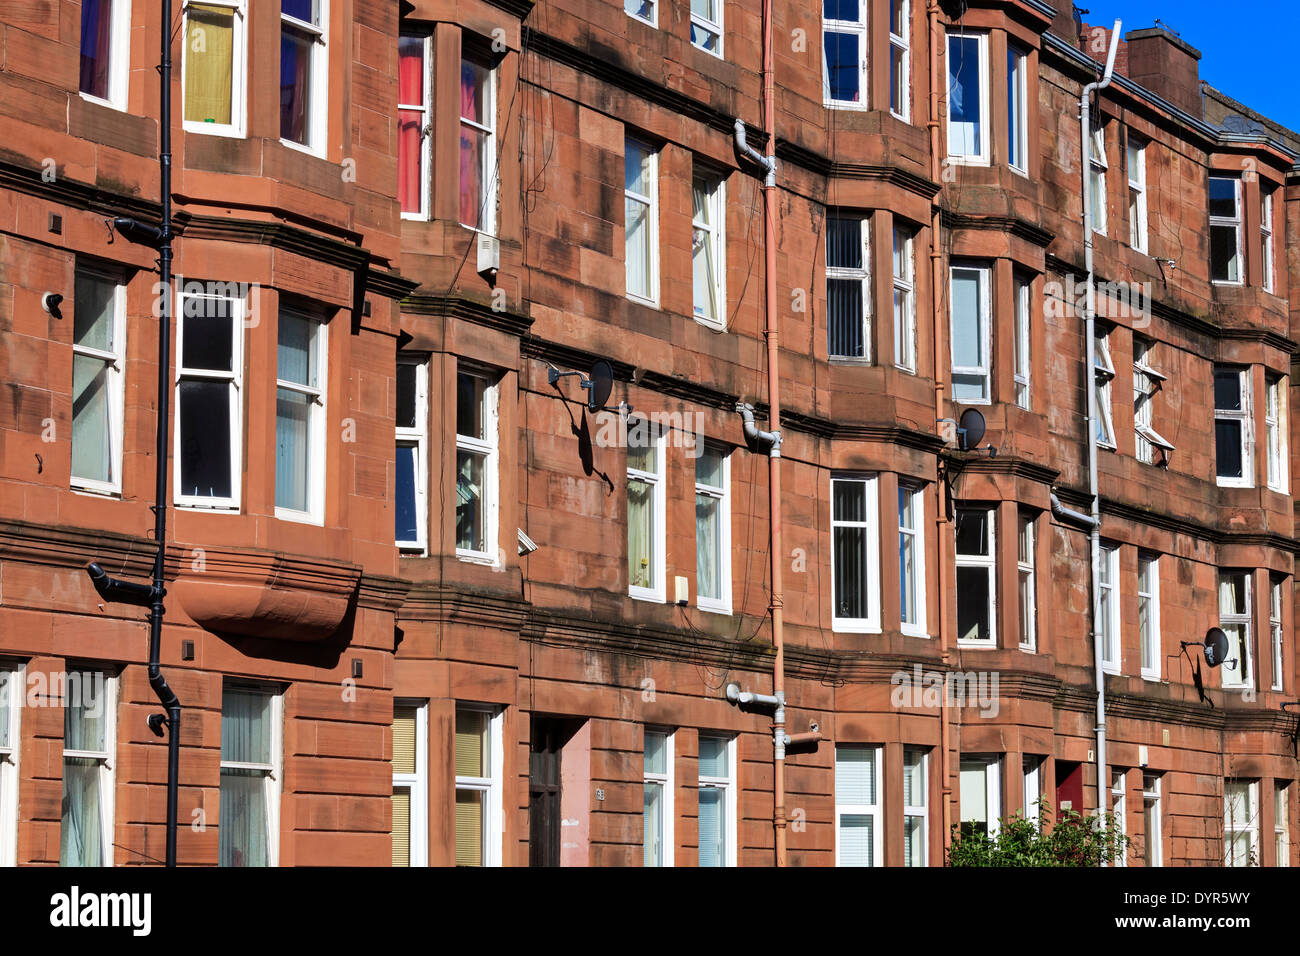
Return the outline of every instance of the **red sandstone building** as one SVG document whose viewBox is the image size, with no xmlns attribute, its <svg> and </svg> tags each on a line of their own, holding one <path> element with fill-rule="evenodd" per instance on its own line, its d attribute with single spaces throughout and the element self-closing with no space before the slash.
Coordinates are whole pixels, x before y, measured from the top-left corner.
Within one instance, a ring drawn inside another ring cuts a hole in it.
<svg viewBox="0 0 1300 956">
<path fill-rule="evenodd" d="M 839 0 L 774 6 L 781 412 L 768 423 L 762 172 L 736 151 L 735 120 L 762 149 L 761 3 L 720 0 L 463 0 L 207 0 L 176 6 L 172 97 L 177 248 L 164 670 L 182 702 L 179 861 L 183 865 L 769 865 L 775 857 L 772 715 L 729 703 L 725 688 L 773 693 L 770 557 L 782 563 L 786 728 L 823 737 L 788 756 L 784 807 L 791 864 L 942 865 L 950 826 L 988 830 L 1043 803 L 1119 815 L 1132 865 L 1294 864 L 1297 818 L 1296 683 L 1289 286 L 1297 137 L 1197 81 L 1197 51 L 1161 28 L 1127 33 L 1113 83 L 1093 99 L 1093 153 L 1082 154 L 1079 96 L 1100 75 L 1109 37 L 1038 1 Z M 142 581 L 151 569 L 158 295 L 154 252 L 113 233 L 114 216 L 159 221 L 159 4 L 153 0 L 56 0 L 0 10 L 0 729 L 0 864 L 155 864 L 163 858 L 167 747 L 150 733 L 144 612 L 101 600 L 83 566 Z M 1098 780 L 1088 464 L 1089 428 L 1099 444 L 1098 634 L 1105 695 L 1107 780 Z M 740 402 L 780 434 L 784 547 L 769 555 L 768 459 L 743 436 Z M 1089 370 L 1083 317 L 1085 177 L 1091 187 L 1098 316 Z M 579 379 L 604 358 L 615 379 L 606 412 L 588 412 Z M 985 448 L 962 451 L 946 423 L 973 407 L 987 418 Z M 1229 661 L 1210 669 L 1198 643 L 1216 625 L 1229 636 Z M 960 699 L 932 691 L 959 675 Z"/>
</svg>

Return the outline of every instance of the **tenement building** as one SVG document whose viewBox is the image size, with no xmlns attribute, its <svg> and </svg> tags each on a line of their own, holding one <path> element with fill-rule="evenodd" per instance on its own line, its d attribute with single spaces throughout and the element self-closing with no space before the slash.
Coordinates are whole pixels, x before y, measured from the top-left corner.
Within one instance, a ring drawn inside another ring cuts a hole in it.
<svg viewBox="0 0 1300 956">
<path fill-rule="evenodd" d="M 0 864 L 153 865 L 165 859 L 169 742 L 149 675 L 149 609 L 101 595 L 86 564 L 124 581 L 150 581 L 156 508 L 166 517 L 161 672 L 180 701 L 177 859 L 181 865 L 943 865 L 952 833 L 995 832 L 1005 818 L 1111 811 L 1127 836 L 1127 865 L 1297 864 L 1297 689 L 1293 424 L 1290 232 L 1300 229 L 1297 136 L 1201 81 L 1191 33 L 1090 25 L 1039 0 L 404 0 L 176 0 L 165 24 L 161 0 L 47 0 L 0 8 Z M 164 222 L 159 59 L 170 34 L 172 283 L 146 233 Z M 154 491 L 160 428 L 168 448 L 163 499 Z M 158 362 L 162 317 L 171 317 L 170 361 Z"/>
</svg>

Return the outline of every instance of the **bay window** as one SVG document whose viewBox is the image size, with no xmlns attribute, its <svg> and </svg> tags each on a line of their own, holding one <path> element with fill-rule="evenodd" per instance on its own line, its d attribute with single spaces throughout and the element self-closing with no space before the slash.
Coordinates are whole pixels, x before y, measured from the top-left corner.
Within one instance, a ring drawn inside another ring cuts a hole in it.
<svg viewBox="0 0 1300 956">
<path fill-rule="evenodd" d="M 396 368 L 397 406 L 396 425 L 395 542 L 403 552 L 422 554 L 427 552 L 427 510 L 428 468 L 427 430 L 428 416 L 428 361 L 422 357 L 399 355 Z"/>
<path fill-rule="evenodd" d="M 1223 366 L 1214 366 L 1216 478 L 1219 486 L 1249 487 L 1253 485 L 1253 450 L 1250 382 L 1249 371 L 1243 368 Z"/>
<path fill-rule="evenodd" d="M 325 476 L 326 368 L 326 325 L 318 320 L 290 309 L 281 309 L 278 326 L 276 423 L 276 517 L 322 523 L 323 517 Z"/>
<path fill-rule="evenodd" d="M 882 747 L 857 744 L 837 744 L 835 752 L 836 865 L 842 867 L 862 867 L 883 866 L 883 816 L 881 799 Z"/>
<path fill-rule="evenodd" d="M 735 738 L 700 733 L 699 740 L 698 782 L 699 811 L 698 815 L 699 867 L 728 867 L 737 865 L 737 810 Z"/>
<path fill-rule="evenodd" d="M 262 867 L 278 865 L 282 746 L 282 694 L 271 689 L 227 681 L 223 688 L 221 723 L 219 847 L 219 864 L 228 867 Z"/>
<path fill-rule="evenodd" d="M 427 703 L 423 701 L 399 701 L 394 706 L 392 757 L 393 770 L 392 793 L 392 866 L 397 867 L 427 866 L 428 827 L 427 766 Z"/>
<path fill-rule="evenodd" d="M 704 324 L 717 328 L 725 327 L 727 306 L 725 288 L 725 216 L 724 185 L 721 178 L 705 173 L 696 172 L 693 183 L 692 259 L 694 304 L 693 309 L 695 318 Z"/>
<path fill-rule="evenodd" d="M 246 18 L 247 0 L 206 0 L 185 4 L 185 40 L 182 64 L 183 78 L 183 122 L 187 131 L 240 137 L 244 136 L 246 72 L 245 54 L 247 25 Z"/>
<path fill-rule="evenodd" d="M 870 323 L 871 309 L 869 219 L 857 217 L 831 217 L 827 219 L 826 269 L 828 357 L 871 360 Z"/>
<path fill-rule="evenodd" d="M 429 215 L 429 201 L 432 139 L 431 82 L 431 36 L 405 33 L 399 38 L 398 55 L 398 104 L 397 111 L 398 193 L 402 218 L 423 219 Z"/>
<path fill-rule="evenodd" d="M 950 269 L 951 298 L 950 305 L 952 376 L 952 401 L 964 404 L 985 404 L 991 400 L 991 270 L 985 266 L 954 265 Z"/>
<path fill-rule="evenodd" d="M 865 109 L 867 104 L 867 14 L 868 0 L 823 0 L 822 34 L 823 42 L 823 104 L 832 107 Z"/>
<path fill-rule="evenodd" d="M 488 234 L 495 234 L 498 191 L 496 125 L 496 71 L 486 58 L 475 52 L 466 49 L 462 55 L 460 79 L 459 215 L 461 225 Z"/>
<path fill-rule="evenodd" d="M 643 867 L 669 867 L 674 865 L 674 789 L 673 734 L 667 731 L 646 729 L 644 733 L 643 796 Z"/>
<path fill-rule="evenodd" d="M 117 678 L 98 671 L 76 670 L 66 674 L 66 695 L 64 703 L 63 784 L 59 861 L 61 866 L 113 866 L 116 714 Z"/>
<path fill-rule="evenodd" d="M 1219 625 L 1228 637 L 1228 647 L 1227 656 L 1221 666 L 1222 687 L 1227 688 L 1250 688 L 1254 686 L 1254 675 L 1252 663 L 1252 586 L 1253 574 L 1249 571 L 1221 571 L 1219 575 Z"/>
<path fill-rule="evenodd" d="M 878 631 L 880 627 L 880 606 L 878 596 L 879 559 L 877 477 L 844 475 L 831 478 L 832 594 L 832 626 L 835 631 Z"/>
<path fill-rule="evenodd" d="M 628 296 L 651 305 L 657 305 L 659 291 L 658 262 L 658 227 L 657 152 L 650 146 L 631 138 L 625 138 L 625 240 L 626 292 Z"/>
<path fill-rule="evenodd" d="M 178 296 L 176 394 L 174 475 L 175 503 L 180 506 L 238 510 L 240 501 L 242 430 L 243 337 L 245 301 L 235 297 L 184 292 Z"/>
<path fill-rule="evenodd" d="M 79 89 L 82 95 L 121 110 L 125 110 L 130 62 L 130 0 L 81 0 L 81 17 Z"/>
<path fill-rule="evenodd" d="M 958 508 L 955 515 L 957 632 L 959 643 L 991 647 L 996 645 L 996 580 L 995 513 L 992 509 L 976 508 Z"/>
<path fill-rule="evenodd" d="M 697 600 L 700 609 L 727 613 L 731 613 L 730 511 L 729 454 L 720 446 L 706 443 L 695 460 L 695 499 L 697 554 Z"/>
<path fill-rule="evenodd" d="M 124 386 L 126 322 L 125 313 L 126 288 L 115 275 L 80 265 L 76 270 L 73 324 L 73 383 L 71 461 L 71 486 L 78 489 L 113 494 L 121 493 L 124 419 Z"/>
<path fill-rule="evenodd" d="M 314 152 L 321 152 L 325 143 L 328 89 L 328 0 L 281 0 L 280 87 L 280 137 L 286 143 L 303 147 Z"/>
<path fill-rule="evenodd" d="M 948 158 L 952 161 L 986 165 L 989 161 L 989 144 L 990 134 L 988 35 L 983 33 L 949 32 L 947 39 Z"/>
<path fill-rule="evenodd" d="M 1209 204 L 1211 275 L 1212 281 L 1228 284 L 1241 284 L 1243 280 L 1243 267 L 1241 199 L 1242 185 L 1241 179 L 1211 176 L 1209 180 Z"/>
<path fill-rule="evenodd" d="M 498 387 L 483 374 L 461 369 L 457 375 L 456 426 L 456 553 L 459 558 L 494 565 L 498 560 L 497 546 L 498 536 Z"/>
<path fill-rule="evenodd" d="M 635 420 L 628 425 L 627 458 L 628 558 L 629 596 L 637 599 L 661 602 L 665 600 L 665 543 L 664 436 L 644 420 Z"/>
</svg>

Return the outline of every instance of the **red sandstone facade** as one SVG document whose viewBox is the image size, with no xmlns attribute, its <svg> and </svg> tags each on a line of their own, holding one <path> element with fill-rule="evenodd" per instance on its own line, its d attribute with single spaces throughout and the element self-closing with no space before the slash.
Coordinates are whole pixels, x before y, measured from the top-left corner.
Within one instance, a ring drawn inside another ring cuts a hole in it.
<svg viewBox="0 0 1300 956">
<path fill-rule="evenodd" d="M 781 427 L 785 553 L 787 725 L 825 738 L 786 761 L 792 864 L 943 862 L 947 825 L 1021 813 L 1034 798 L 1097 808 L 1088 534 L 1051 507 L 1088 511 L 1086 389 L 1105 380 L 1111 422 L 1099 463 L 1115 672 L 1106 674 L 1110 791 L 1131 840 L 1129 863 L 1217 865 L 1239 848 L 1260 866 L 1297 864 L 1291 254 L 1300 143 L 1197 82 L 1194 49 L 1161 31 L 1139 31 L 1126 44 L 1119 78 L 1099 99 L 1107 229 L 1095 239 L 1098 282 L 1149 285 L 1148 309 L 1101 308 L 1112 369 L 1090 376 L 1074 299 L 1084 280 L 1079 97 L 1106 42 L 1037 1 L 943 4 L 932 35 L 925 4 L 862 0 L 862 73 L 833 87 L 822 76 L 823 20 L 816 4 L 775 3 L 783 412 L 767 424 L 760 181 L 732 144 L 736 117 L 759 129 L 761 7 L 721 2 L 719 20 L 659 0 L 634 15 L 609 0 L 213 2 L 205 40 L 230 67 L 229 114 L 200 75 L 191 21 L 177 32 L 174 193 L 178 282 L 242 283 L 229 365 L 195 372 L 178 352 L 178 391 L 186 381 L 219 382 L 231 436 L 227 490 L 186 471 L 195 446 L 208 452 L 215 418 L 174 423 L 163 668 L 183 704 L 179 863 L 642 865 L 651 794 L 664 864 L 769 865 L 774 857 L 771 719 L 724 698 L 733 682 L 769 694 L 772 688 L 766 460 L 746 447 L 737 402 L 757 404 L 760 427 Z M 0 863 L 152 865 L 163 858 L 166 746 L 150 734 L 144 612 L 103 603 L 82 568 L 144 580 L 151 563 L 157 326 L 153 251 L 131 244 L 105 225 L 116 214 L 157 221 L 157 2 L 136 0 L 108 42 L 121 76 L 88 95 L 82 3 L 13 3 L 0 15 L 0 661 L 14 693 L 0 728 Z M 950 142 L 947 34 L 976 37 L 983 52 L 982 160 L 942 163 L 932 176 L 928 103 L 937 82 L 943 145 Z M 105 361 L 78 329 L 93 288 L 118 288 L 115 438 L 101 446 L 75 421 L 91 400 L 76 361 Z M 830 220 L 862 222 L 861 358 L 831 354 Z M 672 424 L 649 472 L 585 410 L 577 378 L 547 376 L 611 361 L 615 381 L 608 407 Z M 982 401 L 953 400 L 953 286 L 976 274 L 985 300 Z M 971 643 L 958 627 L 972 619 L 947 500 L 992 517 L 986 561 L 991 619 Z M 694 176 L 724 183 L 711 235 L 722 235 L 716 322 L 696 317 Z M 832 481 L 857 482 L 866 565 L 860 614 L 834 592 L 839 558 Z M 725 459 L 721 580 L 704 585 L 696 430 Z M 977 673 L 998 678 L 995 707 L 899 698 L 898 674 Z M 1235 281 L 1214 282 L 1210 179 L 1235 183 L 1238 243 Z M 1241 689 L 1225 689 L 1196 649 L 1179 654 L 1216 624 L 1248 636 Z M 1245 479 L 1223 481 L 1215 382 L 1237 381 Z M 102 733 L 72 712 L 53 675 L 101 673 L 114 688 Z M 629 139 L 653 154 L 652 231 L 629 240 Z M 895 229 L 911 234 L 914 355 L 895 339 Z M 285 360 L 288 329 L 310 328 L 315 374 L 298 433 L 289 393 L 302 394 Z M 960 452 L 938 422 L 976 403 L 997 456 Z M 1148 424 L 1173 446 L 1143 462 L 1133 379 L 1158 370 Z M 287 99 L 280 91 L 285 52 L 309 26 L 314 73 Z M 1144 144 L 1145 251 L 1135 249 L 1129 144 Z M 1023 56 L 1022 139 L 1006 92 L 1011 50 Z M 915 606 L 904 609 L 899 535 L 913 532 Z M 654 248 L 650 295 L 637 296 L 629 248 Z M 890 49 L 908 50 L 902 100 L 891 90 Z M 100 449 L 109 479 L 87 481 L 82 448 Z M 488 71 L 493 96 L 466 95 L 467 71 Z M 495 237 L 499 267 L 478 271 L 480 236 Z M 628 531 L 653 497 L 652 545 Z M 466 162 L 464 140 L 493 143 L 486 166 Z M 899 488 L 910 490 L 915 522 L 900 532 Z M 255 700 L 261 719 L 240 723 L 236 701 Z M 1198 697 L 1191 671 L 1199 660 L 1212 707 Z M 286 479 L 305 447 L 305 489 Z"/>
</svg>

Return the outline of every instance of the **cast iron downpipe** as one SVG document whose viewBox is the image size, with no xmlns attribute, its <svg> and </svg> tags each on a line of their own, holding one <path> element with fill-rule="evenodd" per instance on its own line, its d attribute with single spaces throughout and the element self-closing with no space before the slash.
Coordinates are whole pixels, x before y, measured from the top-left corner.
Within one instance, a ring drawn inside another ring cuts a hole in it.
<svg viewBox="0 0 1300 956">
<path fill-rule="evenodd" d="M 1122 22 L 1118 18 L 1114 23 L 1104 75 L 1100 81 L 1087 84 L 1083 89 L 1080 101 L 1081 159 L 1085 267 L 1086 273 L 1085 318 L 1086 359 L 1085 380 L 1088 412 L 1087 431 L 1089 490 L 1091 500 L 1090 529 L 1092 630 L 1096 689 L 1096 760 L 1099 816 L 1109 811 L 1110 784 L 1108 777 L 1106 742 L 1104 651 L 1100 625 L 1100 503 L 1098 465 L 1095 333 L 1095 288 L 1093 226 L 1091 206 L 1091 95 L 1105 89 L 1111 82 Z"/>
</svg>

